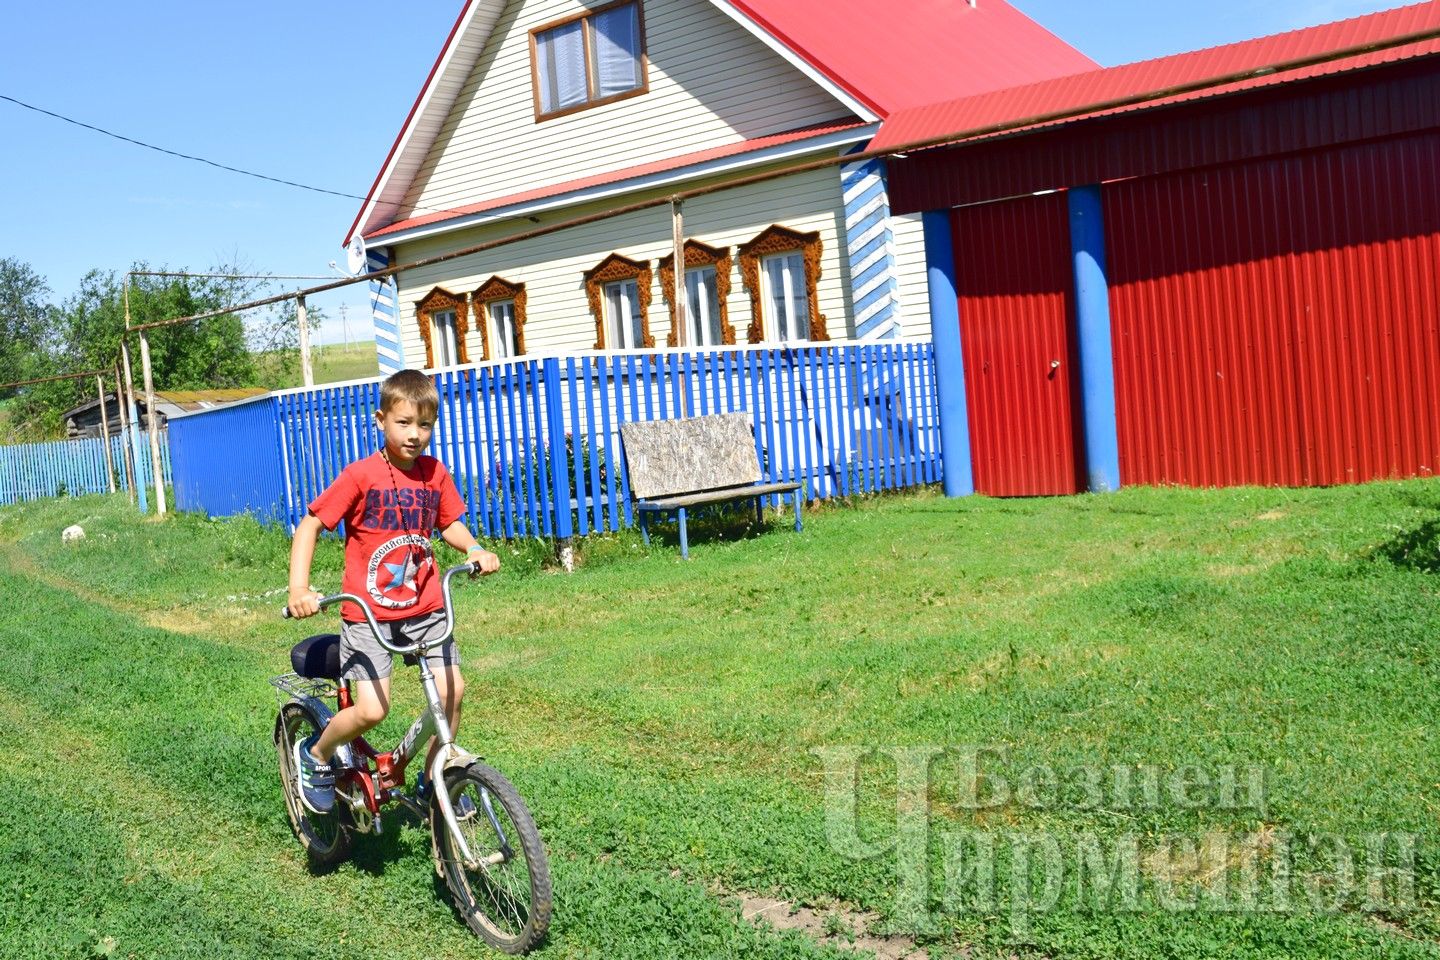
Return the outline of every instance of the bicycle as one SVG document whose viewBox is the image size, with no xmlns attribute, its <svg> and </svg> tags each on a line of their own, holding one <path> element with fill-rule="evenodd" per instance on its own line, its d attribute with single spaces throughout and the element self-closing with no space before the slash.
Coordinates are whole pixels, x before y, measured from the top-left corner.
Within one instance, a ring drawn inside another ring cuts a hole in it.
<svg viewBox="0 0 1440 960">
<path fill-rule="evenodd" d="M 330 814 L 314 814 L 301 801 L 294 743 L 320 732 L 334 714 L 325 700 L 333 694 L 338 710 L 351 705 L 350 686 L 340 681 L 339 634 L 309 636 L 291 649 L 293 672 L 270 679 L 282 696 L 274 730 L 283 794 L 291 827 L 315 869 L 332 868 L 348 856 L 353 834 L 382 833 L 381 807 L 395 802 L 415 812 L 430 828 L 435 869 L 468 927 L 493 947 L 510 954 L 526 953 L 544 940 L 552 914 L 552 893 L 545 849 L 529 809 L 507 777 L 456 745 L 424 652 L 449 640 L 454 628 L 450 581 L 456 573 L 473 571 L 471 562 L 446 570 L 441 584 L 447 628 L 441 640 L 398 647 L 384 638 L 368 606 L 354 595 L 341 593 L 319 599 L 320 608 L 347 600 L 359 606 L 376 638 L 389 652 L 417 662 L 427 705 L 392 751 L 379 752 L 361 737 L 338 749 L 332 761 L 336 782 L 336 803 Z M 405 769 L 434 734 L 440 744 L 428 775 L 431 786 L 429 806 L 405 792 Z M 462 820 L 455 811 L 461 797 L 468 793 L 472 811 Z"/>
</svg>

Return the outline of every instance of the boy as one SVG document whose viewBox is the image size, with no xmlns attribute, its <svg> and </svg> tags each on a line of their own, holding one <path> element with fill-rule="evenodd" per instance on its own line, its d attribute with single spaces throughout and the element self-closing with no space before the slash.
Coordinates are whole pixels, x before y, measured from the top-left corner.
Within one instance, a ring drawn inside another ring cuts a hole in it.
<svg viewBox="0 0 1440 960">
<path fill-rule="evenodd" d="M 383 382 L 376 424 L 383 434 L 382 451 L 350 464 L 310 506 L 293 537 L 288 606 L 292 617 L 305 618 L 318 613 L 317 595 L 309 583 L 314 549 L 319 532 L 345 521 L 345 566 L 342 591 L 363 597 L 392 644 L 403 645 L 442 634 L 445 626 L 439 573 L 431 550 L 430 531 L 440 529 L 442 538 L 476 564 L 475 574 L 491 574 L 500 568 L 498 556 L 480 547 L 460 518 L 466 508 L 446 468 L 436 459 L 422 454 L 429 444 L 438 406 L 438 394 L 430 378 L 415 370 L 403 370 Z M 335 801 L 334 777 L 329 763 L 336 749 L 378 725 L 388 713 L 392 657 L 375 639 L 361 611 L 351 602 L 342 604 L 341 676 L 351 684 L 353 704 L 335 715 L 321 733 L 296 744 L 296 756 L 304 805 L 317 815 L 331 812 Z M 454 637 L 427 654 L 452 732 L 459 727 L 464 686 Z M 433 739 L 424 769 L 428 770 L 438 745 Z"/>
</svg>

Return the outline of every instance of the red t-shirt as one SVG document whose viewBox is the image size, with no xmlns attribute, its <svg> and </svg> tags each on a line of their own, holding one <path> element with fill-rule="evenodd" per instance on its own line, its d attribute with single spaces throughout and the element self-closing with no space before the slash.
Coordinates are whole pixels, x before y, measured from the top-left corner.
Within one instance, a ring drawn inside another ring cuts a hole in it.
<svg viewBox="0 0 1440 960">
<path fill-rule="evenodd" d="M 400 620 L 441 609 L 443 600 L 430 538 L 432 531 L 445 528 L 462 516 L 466 508 L 446 467 L 433 457 L 419 456 L 408 471 L 391 465 L 379 452 L 349 465 L 307 509 L 332 531 L 342 519 L 345 523 L 345 567 L 341 590 L 365 598 L 377 621 Z M 363 623 L 364 615 L 351 603 L 342 604 L 342 620 Z"/>
</svg>

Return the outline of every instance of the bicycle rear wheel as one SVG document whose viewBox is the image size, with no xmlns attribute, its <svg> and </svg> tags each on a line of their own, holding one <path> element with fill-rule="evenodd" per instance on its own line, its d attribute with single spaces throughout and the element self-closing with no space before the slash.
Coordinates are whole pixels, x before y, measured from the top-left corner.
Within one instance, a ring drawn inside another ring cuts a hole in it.
<svg viewBox="0 0 1440 960">
<path fill-rule="evenodd" d="M 446 771 L 446 789 L 453 805 L 466 795 L 476 811 L 458 824 L 475 862 L 469 865 L 461 863 L 437 800 L 432 800 L 430 815 L 434 855 L 456 907 L 471 930 L 495 948 L 509 954 L 524 954 L 544 940 L 552 914 L 552 896 L 547 857 L 532 816 L 513 785 L 502 774 L 482 762 Z"/>
<path fill-rule="evenodd" d="M 299 778 L 294 759 L 294 744 L 319 732 L 322 725 L 312 711 L 299 703 L 289 702 L 282 707 L 276 721 L 275 740 L 278 755 L 281 783 L 287 814 L 293 831 L 305 850 L 310 864 L 317 869 L 330 869 L 347 858 L 350 848 L 351 832 L 347 809 L 343 797 L 338 796 L 332 812 L 326 815 L 315 814 L 303 805 L 300 798 Z"/>
</svg>

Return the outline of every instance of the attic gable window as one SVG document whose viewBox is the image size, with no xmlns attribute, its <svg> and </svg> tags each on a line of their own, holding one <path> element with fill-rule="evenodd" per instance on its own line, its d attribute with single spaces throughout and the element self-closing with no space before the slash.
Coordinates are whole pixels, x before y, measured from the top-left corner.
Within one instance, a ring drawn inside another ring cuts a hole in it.
<svg viewBox="0 0 1440 960">
<path fill-rule="evenodd" d="M 644 93 L 648 84 L 643 31 L 643 13 L 639 0 L 625 0 L 597 8 L 581 16 L 543 26 L 530 32 L 536 120 L 542 120 Z"/>
</svg>

